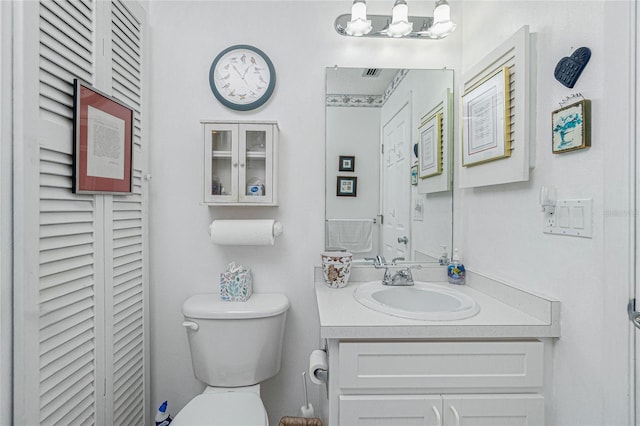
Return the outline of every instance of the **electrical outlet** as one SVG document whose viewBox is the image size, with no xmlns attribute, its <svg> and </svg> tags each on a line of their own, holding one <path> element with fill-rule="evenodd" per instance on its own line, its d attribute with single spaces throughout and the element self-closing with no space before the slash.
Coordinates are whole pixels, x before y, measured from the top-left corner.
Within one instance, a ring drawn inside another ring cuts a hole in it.
<svg viewBox="0 0 640 426">
<path fill-rule="evenodd" d="M 556 225 L 556 218 L 554 214 L 550 214 L 546 213 L 544 219 L 544 224 L 545 228 L 554 228 Z"/>
</svg>

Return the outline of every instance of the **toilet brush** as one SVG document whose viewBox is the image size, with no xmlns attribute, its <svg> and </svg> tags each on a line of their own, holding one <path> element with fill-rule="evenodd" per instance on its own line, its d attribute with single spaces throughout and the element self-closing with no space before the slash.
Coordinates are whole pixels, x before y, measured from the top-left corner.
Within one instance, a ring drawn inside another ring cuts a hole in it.
<svg viewBox="0 0 640 426">
<path fill-rule="evenodd" d="M 305 400 L 305 405 L 303 405 L 300 409 L 300 413 L 301 417 L 308 418 L 313 418 L 315 414 L 313 406 L 309 403 L 308 398 L 306 378 L 306 372 L 303 372 L 302 374 L 304 390 Z"/>
</svg>

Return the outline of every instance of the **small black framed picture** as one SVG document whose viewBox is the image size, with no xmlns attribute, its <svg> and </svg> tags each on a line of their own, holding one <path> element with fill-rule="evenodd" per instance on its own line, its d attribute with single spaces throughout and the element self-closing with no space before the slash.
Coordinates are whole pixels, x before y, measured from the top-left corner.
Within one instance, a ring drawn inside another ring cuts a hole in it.
<svg viewBox="0 0 640 426">
<path fill-rule="evenodd" d="M 337 176 L 337 189 L 336 196 L 342 196 L 357 197 L 357 177 L 353 177 Z"/>
<path fill-rule="evenodd" d="M 354 172 L 355 170 L 355 156 L 340 156 L 339 159 L 339 171 L 350 172 Z"/>
</svg>

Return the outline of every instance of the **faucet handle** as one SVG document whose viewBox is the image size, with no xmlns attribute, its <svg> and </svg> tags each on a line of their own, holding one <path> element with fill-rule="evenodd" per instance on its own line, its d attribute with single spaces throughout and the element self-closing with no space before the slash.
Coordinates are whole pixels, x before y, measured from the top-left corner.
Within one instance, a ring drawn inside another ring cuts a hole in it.
<svg viewBox="0 0 640 426">
<path fill-rule="evenodd" d="M 403 257 L 395 257 L 397 258 L 393 258 L 391 264 L 394 265 L 395 265 L 397 261 L 403 261 L 406 259 Z"/>
<path fill-rule="evenodd" d="M 373 261 L 374 266 L 375 268 L 379 268 L 385 265 L 386 263 L 386 259 L 383 257 L 379 255 L 378 254 L 375 258 L 369 257 L 365 257 L 364 259 L 368 261 Z"/>
</svg>

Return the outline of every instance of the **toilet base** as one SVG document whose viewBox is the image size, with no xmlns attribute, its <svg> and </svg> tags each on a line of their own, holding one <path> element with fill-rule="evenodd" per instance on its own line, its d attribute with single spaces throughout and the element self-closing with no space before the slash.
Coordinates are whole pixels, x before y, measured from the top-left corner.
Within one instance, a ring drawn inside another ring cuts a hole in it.
<svg viewBox="0 0 640 426">
<path fill-rule="evenodd" d="M 221 388 L 209 387 L 202 393 L 193 398 L 173 419 L 172 426 L 268 426 L 268 416 L 259 395 L 260 389 L 259 384 L 247 387 L 235 388 Z"/>
</svg>

